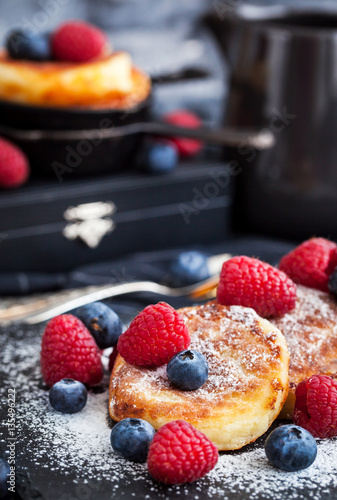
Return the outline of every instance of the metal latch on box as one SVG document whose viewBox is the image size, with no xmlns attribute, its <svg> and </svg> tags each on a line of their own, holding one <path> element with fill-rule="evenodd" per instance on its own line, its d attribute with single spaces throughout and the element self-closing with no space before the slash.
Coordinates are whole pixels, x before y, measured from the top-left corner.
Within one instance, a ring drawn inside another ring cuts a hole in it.
<svg viewBox="0 0 337 500">
<path fill-rule="evenodd" d="M 63 235 L 70 240 L 81 239 L 89 248 L 96 248 L 100 243 L 104 236 L 114 230 L 115 224 L 110 216 L 116 212 L 116 205 L 110 201 L 104 202 L 97 202 L 78 205 L 69 207 L 64 213 L 64 218 L 72 223 L 67 224 L 63 231 Z"/>
</svg>

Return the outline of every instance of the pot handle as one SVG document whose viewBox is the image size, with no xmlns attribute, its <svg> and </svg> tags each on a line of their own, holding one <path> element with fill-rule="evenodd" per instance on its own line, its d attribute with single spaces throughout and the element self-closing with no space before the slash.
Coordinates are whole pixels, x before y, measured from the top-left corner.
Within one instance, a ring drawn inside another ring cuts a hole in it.
<svg viewBox="0 0 337 500">
<path fill-rule="evenodd" d="M 227 62 L 231 67 L 233 64 L 230 52 L 231 42 L 235 36 L 239 22 L 243 27 L 245 22 L 262 21 L 271 20 L 276 17 L 283 17 L 289 14 L 292 10 L 291 6 L 283 5 L 254 5 L 243 1 L 231 0 L 214 0 L 213 4 L 214 10 L 205 16 L 205 20 L 208 25 L 216 37 L 225 55 Z"/>
</svg>

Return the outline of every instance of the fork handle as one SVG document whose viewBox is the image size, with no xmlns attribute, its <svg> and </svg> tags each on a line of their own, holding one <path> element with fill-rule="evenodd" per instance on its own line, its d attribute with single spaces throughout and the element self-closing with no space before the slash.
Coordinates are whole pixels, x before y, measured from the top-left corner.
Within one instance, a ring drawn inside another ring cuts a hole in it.
<svg viewBox="0 0 337 500">
<path fill-rule="evenodd" d="M 132 282 L 109 285 L 104 285 L 96 288 L 92 291 L 87 292 L 87 288 L 78 296 L 72 299 L 67 299 L 51 307 L 45 308 L 43 310 L 33 314 L 29 313 L 18 318 L 22 322 L 32 325 L 46 321 L 60 314 L 63 314 L 77 308 L 88 304 L 92 302 L 98 301 L 113 297 L 136 292 L 152 292 L 164 295 L 168 292 L 167 287 L 148 281 L 140 281 L 138 282 Z"/>
<path fill-rule="evenodd" d="M 30 324 L 34 324 L 33 318 L 38 317 L 43 314 L 46 319 L 49 319 L 47 312 L 51 311 L 50 314 L 54 314 L 54 311 L 60 311 L 59 314 L 66 312 L 86 304 L 94 300 L 102 300 L 106 298 L 133 292 L 134 291 L 140 291 L 139 288 L 144 291 L 143 285 L 149 282 L 134 282 L 132 283 L 126 283 L 110 285 L 90 286 L 72 290 L 68 290 L 51 294 L 48 296 L 36 296 L 31 300 L 16 304 L 9 307 L 4 302 L 2 311 L 0 309 L 0 322 L 22 321 L 24 322 L 29 318 L 33 319 Z"/>
</svg>

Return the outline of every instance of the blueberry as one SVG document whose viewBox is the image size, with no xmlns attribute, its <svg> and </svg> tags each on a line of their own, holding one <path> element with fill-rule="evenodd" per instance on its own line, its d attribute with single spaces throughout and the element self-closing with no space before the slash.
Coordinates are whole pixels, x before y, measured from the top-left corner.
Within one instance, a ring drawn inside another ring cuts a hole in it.
<svg viewBox="0 0 337 500">
<path fill-rule="evenodd" d="M 208 364 L 206 358 L 199 352 L 195 350 L 184 350 L 174 356 L 169 362 L 167 366 L 167 375 L 170 382 L 179 389 L 189 391 L 195 390 L 201 387 L 206 381 L 208 377 Z"/>
<path fill-rule="evenodd" d="M 328 281 L 328 288 L 330 292 L 331 293 L 336 296 L 337 296 L 337 268 L 335 268 L 333 272 L 331 274 Z"/>
<path fill-rule="evenodd" d="M 75 314 L 85 325 L 93 336 L 99 348 L 103 349 L 114 346 L 117 344 L 118 339 L 122 332 L 123 326 L 119 316 L 108 306 L 101 302 L 94 302 L 77 309 Z"/>
<path fill-rule="evenodd" d="M 9 484 L 8 485 L 10 471 L 10 467 L 7 461 L 3 459 L 0 459 L 0 499 L 1 499 L 5 498 L 8 494 L 8 490 Z"/>
<path fill-rule="evenodd" d="M 49 400 L 52 407 L 57 411 L 64 413 L 76 413 L 82 410 L 86 404 L 87 400 L 87 391 L 85 386 L 80 382 L 69 378 L 65 378 L 54 384 L 49 391 Z"/>
<path fill-rule="evenodd" d="M 184 286 L 208 279 L 210 276 L 208 265 L 208 258 L 206 254 L 198 251 L 187 251 L 179 254 L 177 258 L 172 262 L 170 271 L 171 271 L 173 281 L 176 286 Z"/>
<path fill-rule="evenodd" d="M 155 429 L 148 422 L 141 419 L 133 418 L 126 418 L 117 423 L 112 430 L 110 439 L 112 448 L 118 455 L 131 461 L 142 462 L 146 461 L 150 444 L 155 434 Z"/>
<path fill-rule="evenodd" d="M 265 442 L 265 450 L 267 457 L 272 465 L 280 469 L 287 471 L 298 471 L 309 467 L 315 460 L 317 453 L 317 445 L 313 436 L 307 431 L 301 427 L 291 424 L 278 427 L 270 433 Z"/>
<path fill-rule="evenodd" d="M 47 33 L 30 34 L 21 30 L 14 30 L 8 36 L 6 42 L 6 47 L 10 56 L 14 59 L 23 59 L 41 61 L 49 60 L 52 58 L 50 44 L 50 35 Z"/>
<path fill-rule="evenodd" d="M 171 141 L 165 140 L 152 141 L 145 143 L 140 155 L 139 162 L 141 167 L 147 172 L 155 174 L 160 174 L 167 173 L 175 169 L 178 163 L 178 152 L 175 145 Z"/>
</svg>

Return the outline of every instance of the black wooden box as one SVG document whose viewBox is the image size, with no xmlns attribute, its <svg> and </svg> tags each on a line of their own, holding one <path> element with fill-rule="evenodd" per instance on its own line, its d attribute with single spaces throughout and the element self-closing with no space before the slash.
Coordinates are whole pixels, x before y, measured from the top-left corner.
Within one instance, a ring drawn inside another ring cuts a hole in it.
<svg viewBox="0 0 337 500">
<path fill-rule="evenodd" d="M 223 241 L 228 234 L 230 221 L 231 193 L 230 171 L 223 164 L 182 164 L 173 174 L 157 176 L 133 173 L 93 179 L 70 179 L 61 183 L 56 180 L 33 180 L 26 186 L 15 191 L 0 193 L 0 272 L 26 271 L 39 272 L 54 272 L 67 271 L 85 264 L 114 258 L 138 251 L 144 251 L 170 247 Z"/>
</svg>

